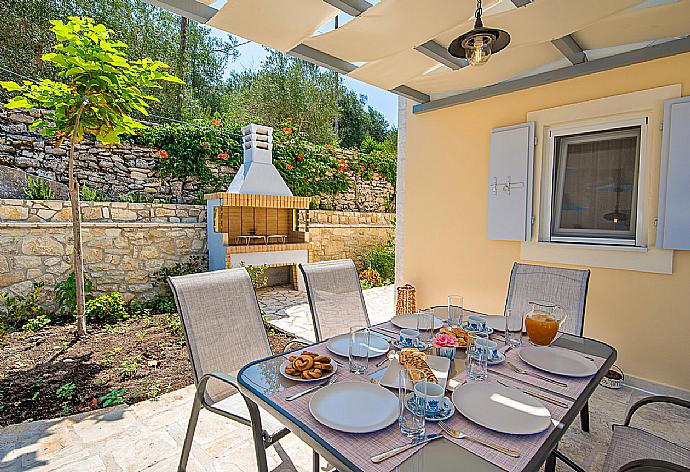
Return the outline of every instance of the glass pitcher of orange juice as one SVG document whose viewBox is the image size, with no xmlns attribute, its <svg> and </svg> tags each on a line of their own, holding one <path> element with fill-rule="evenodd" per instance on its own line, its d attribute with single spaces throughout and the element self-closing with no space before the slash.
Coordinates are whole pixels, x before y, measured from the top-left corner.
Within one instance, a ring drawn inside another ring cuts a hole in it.
<svg viewBox="0 0 690 472">
<path fill-rule="evenodd" d="M 567 315 L 563 308 L 553 303 L 537 301 L 530 301 L 530 312 L 525 315 L 525 326 L 529 340 L 533 344 L 539 346 L 549 346 L 555 338 L 561 325 L 565 320 Z"/>
</svg>

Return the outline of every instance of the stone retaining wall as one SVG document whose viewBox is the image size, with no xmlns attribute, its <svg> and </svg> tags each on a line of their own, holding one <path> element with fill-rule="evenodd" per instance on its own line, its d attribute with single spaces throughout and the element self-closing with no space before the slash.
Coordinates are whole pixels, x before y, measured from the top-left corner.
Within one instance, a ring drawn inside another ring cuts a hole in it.
<svg viewBox="0 0 690 472">
<path fill-rule="evenodd" d="M 367 213 L 323 211 L 310 211 L 310 223 L 309 227 L 311 244 L 309 254 L 310 262 L 347 258 L 353 259 L 359 267 L 362 262 L 362 254 L 368 249 L 378 244 L 384 243 L 395 236 L 395 228 L 393 222 L 395 215 L 390 213 Z"/>
<path fill-rule="evenodd" d="M 92 189 L 99 189 L 115 201 L 122 194 L 141 192 L 153 201 L 173 201 L 183 203 L 194 203 L 198 201 L 200 191 L 211 192 L 216 188 L 201 188 L 196 179 L 192 178 L 184 182 L 174 179 L 161 179 L 155 170 L 159 149 L 125 143 L 117 146 L 106 146 L 88 140 L 76 145 L 78 159 L 75 171 L 80 182 Z M 0 106 L 0 198 L 22 198 L 27 175 L 44 177 L 48 181 L 58 197 L 65 198 L 67 185 L 67 142 L 58 148 L 54 146 L 55 142 L 27 129 L 34 119 L 44 116 L 38 109 L 31 112 L 7 110 Z M 394 204 L 395 189 L 384 179 L 366 180 L 349 172 L 352 185 L 348 190 L 334 195 L 315 196 L 314 202 L 319 206 L 342 211 L 392 211 Z M 215 179 L 231 179 L 237 169 L 209 161 L 208 166 Z M 353 151 L 337 149 L 337 157 L 347 160 L 354 158 Z"/>
<path fill-rule="evenodd" d="M 149 298 L 155 294 L 153 274 L 160 268 L 187 261 L 192 256 L 198 256 L 203 261 L 207 259 L 206 240 L 205 207 L 192 205 L 140 204 L 113 202 L 85 202 L 82 207 L 85 272 L 93 282 L 95 295 L 119 290 L 125 299 Z M 65 279 L 72 270 L 71 209 L 66 201 L 0 200 L 0 289 L 18 293 L 26 292 L 34 282 L 45 282 L 45 305 L 51 306 L 55 283 Z"/>
<path fill-rule="evenodd" d="M 198 205 L 146 204 L 114 202 L 84 202 L 82 206 L 85 271 L 94 284 L 94 294 L 100 294 L 118 290 L 126 300 L 151 298 L 155 293 L 153 274 L 161 268 L 188 261 L 192 256 L 199 257 L 203 264 L 207 258 L 206 235 L 206 208 Z M 72 238 L 71 213 L 68 201 L 0 200 L 0 290 L 23 294 L 30 289 L 33 282 L 45 282 L 44 304 L 51 308 L 55 283 L 65 279 L 71 271 Z M 310 261 L 351 258 L 357 261 L 368 247 L 387 240 L 393 235 L 392 214 L 344 212 L 312 210 L 310 214 Z"/>
</svg>

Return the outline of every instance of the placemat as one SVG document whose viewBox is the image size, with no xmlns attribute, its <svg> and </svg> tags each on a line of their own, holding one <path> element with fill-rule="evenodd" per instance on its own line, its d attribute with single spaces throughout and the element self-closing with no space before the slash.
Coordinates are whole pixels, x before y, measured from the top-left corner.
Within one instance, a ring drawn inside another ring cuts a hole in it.
<svg viewBox="0 0 690 472">
<path fill-rule="evenodd" d="M 519 380 L 548 390 L 575 399 L 581 394 L 584 389 L 591 381 L 591 376 L 578 378 L 574 377 L 570 377 L 554 374 L 532 367 L 521 359 L 519 353 L 521 348 L 513 348 L 506 353 L 506 361 L 500 365 L 490 366 L 490 374 L 498 372 L 504 376 Z M 510 362 L 517 367 L 526 371 L 535 373 L 567 384 L 567 388 L 558 385 L 538 378 L 531 375 L 520 374 L 514 371 L 507 363 Z M 586 355 L 599 369 L 605 363 L 606 359 L 596 356 Z M 529 342 L 526 337 L 523 337 L 523 344 Z"/>
<path fill-rule="evenodd" d="M 375 464 L 369 459 L 372 456 L 409 443 L 409 440 L 400 434 L 397 420 L 385 429 L 372 433 L 358 434 L 339 432 L 321 424 L 311 415 L 309 409 L 310 393 L 292 401 L 287 401 L 286 397 L 312 387 L 315 383 L 308 383 L 293 386 L 269 398 L 308 428 L 314 432 L 354 464 L 362 470 L 377 472 L 388 472 L 393 470 L 423 446 L 414 448 L 391 458 L 379 464 Z M 369 382 L 368 376 L 362 375 L 350 374 L 346 360 L 343 367 L 338 367 L 337 374 L 337 382 L 350 381 L 356 381 Z M 334 355 L 328 351 L 324 344 L 319 344 L 304 349 L 323 355 L 327 355 L 342 361 L 342 357 Z M 379 369 L 374 366 L 378 359 L 371 359 L 367 375 Z"/>
</svg>

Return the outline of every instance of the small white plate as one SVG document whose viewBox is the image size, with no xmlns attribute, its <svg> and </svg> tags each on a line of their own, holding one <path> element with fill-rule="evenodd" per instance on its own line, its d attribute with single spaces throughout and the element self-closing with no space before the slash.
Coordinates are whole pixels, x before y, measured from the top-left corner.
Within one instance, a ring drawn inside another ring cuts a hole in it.
<svg viewBox="0 0 690 472">
<path fill-rule="evenodd" d="M 403 314 L 394 317 L 390 321 L 396 326 L 402 329 L 417 329 L 417 318 L 421 316 L 427 319 L 425 323 L 426 326 L 430 326 L 431 322 L 430 320 L 431 316 L 424 314 Z M 434 317 L 434 329 L 439 329 L 443 326 L 443 322 L 439 317 Z"/>
<path fill-rule="evenodd" d="M 427 355 L 427 362 L 430 368 L 438 380 L 438 384 L 445 388 L 447 382 L 449 367 L 450 369 L 450 360 L 446 357 L 430 355 Z M 398 360 L 398 353 L 396 357 L 390 361 L 389 365 L 382 377 L 381 376 L 380 384 L 384 386 L 396 389 L 399 387 L 399 373 L 403 368 L 403 367 Z M 406 388 L 410 390 L 412 389 L 411 379 L 406 387 Z"/>
<path fill-rule="evenodd" d="M 452 402 L 448 397 L 444 397 L 443 407 L 442 410 L 436 413 L 429 413 L 425 415 L 426 421 L 439 421 L 446 420 L 453 416 L 455 408 Z M 412 391 L 405 396 L 406 401 L 405 405 L 408 410 L 411 411 L 409 404 L 414 394 Z"/>
<path fill-rule="evenodd" d="M 487 360 L 489 366 L 497 365 L 503 363 L 506 359 L 505 354 L 501 352 L 497 352 L 497 357 L 489 359 Z"/>
<path fill-rule="evenodd" d="M 566 349 L 553 347 L 548 347 L 526 346 L 521 349 L 519 353 L 520 358 L 529 365 L 544 371 L 560 375 L 574 377 L 585 377 L 593 375 L 597 372 L 598 368 L 592 361 L 575 352 Z"/>
<path fill-rule="evenodd" d="M 398 397 L 386 389 L 368 382 L 355 382 L 338 382 L 320 389 L 310 398 L 309 407 L 311 413 L 317 421 L 335 430 L 351 433 L 367 433 L 377 431 L 387 427 L 398 419 L 399 409 Z"/>
<path fill-rule="evenodd" d="M 326 346 L 329 351 L 339 356 L 348 357 L 349 353 L 349 334 L 342 334 L 329 339 L 326 343 Z M 387 353 L 390 349 L 390 345 L 387 341 L 380 337 L 376 336 L 371 333 L 368 349 L 369 349 L 369 357 L 373 358 L 381 356 Z"/>
<path fill-rule="evenodd" d="M 484 333 L 488 335 L 492 334 L 494 331 L 494 329 L 488 326 L 489 325 L 485 326 L 483 330 L 474 330 L 469 328 L 467 323 L 466 322 L 462 324 L 462 329 L 470 333 Z"/>
<path fill-rule="evenodd" d="M 333 362 L 331 362 L 333 369 L 327 374 L 317 379 L 303 379 L 305 378 L 290 375 L 285 372 L 285 368 L 292 363 L 288 360 L 287 360 L 281 364 L 279 368 L 280 373 L 286 378 L 292 380 L 300 382 L 312 382 L 321 381 L 327 379 L 333 375 L 336 371 L 338 366 Z"/>
<path fill-rule="evenodd" d="M 483 382 L 479 383 L 468 383 L 456 388 L 452 395 L 452 400 L 455 406 L 461 414 L 474 423 L 492 430 L 508 434 L 525 435 L 538 433 L 548 429 L 551 424 L 551 416 L 549 410 L 538 400 L 525 394 L 518 390 L 491 383 Z"/>
</svg>

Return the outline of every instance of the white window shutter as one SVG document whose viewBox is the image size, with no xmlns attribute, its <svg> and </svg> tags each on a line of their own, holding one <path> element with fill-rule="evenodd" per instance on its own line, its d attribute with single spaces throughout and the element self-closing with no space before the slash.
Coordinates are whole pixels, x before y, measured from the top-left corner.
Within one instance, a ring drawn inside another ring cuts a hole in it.
<svg viewBox="0 0 690 472">
<path fill-rule="evenodd" d="M 690 250 L 690 96 L 681 98 L 666 100 L 664 111 L 662 150 L 657 237 L 657 247 L 668 249 Z"/>
<path fill-rule="evenodd" d="M 488 193 L 488 240 L 508 240 L 525 241 L 531 239 L 533 158 L 534 152 L 534 122 L 490 130 L 490 151 Z"/>
</svg>

